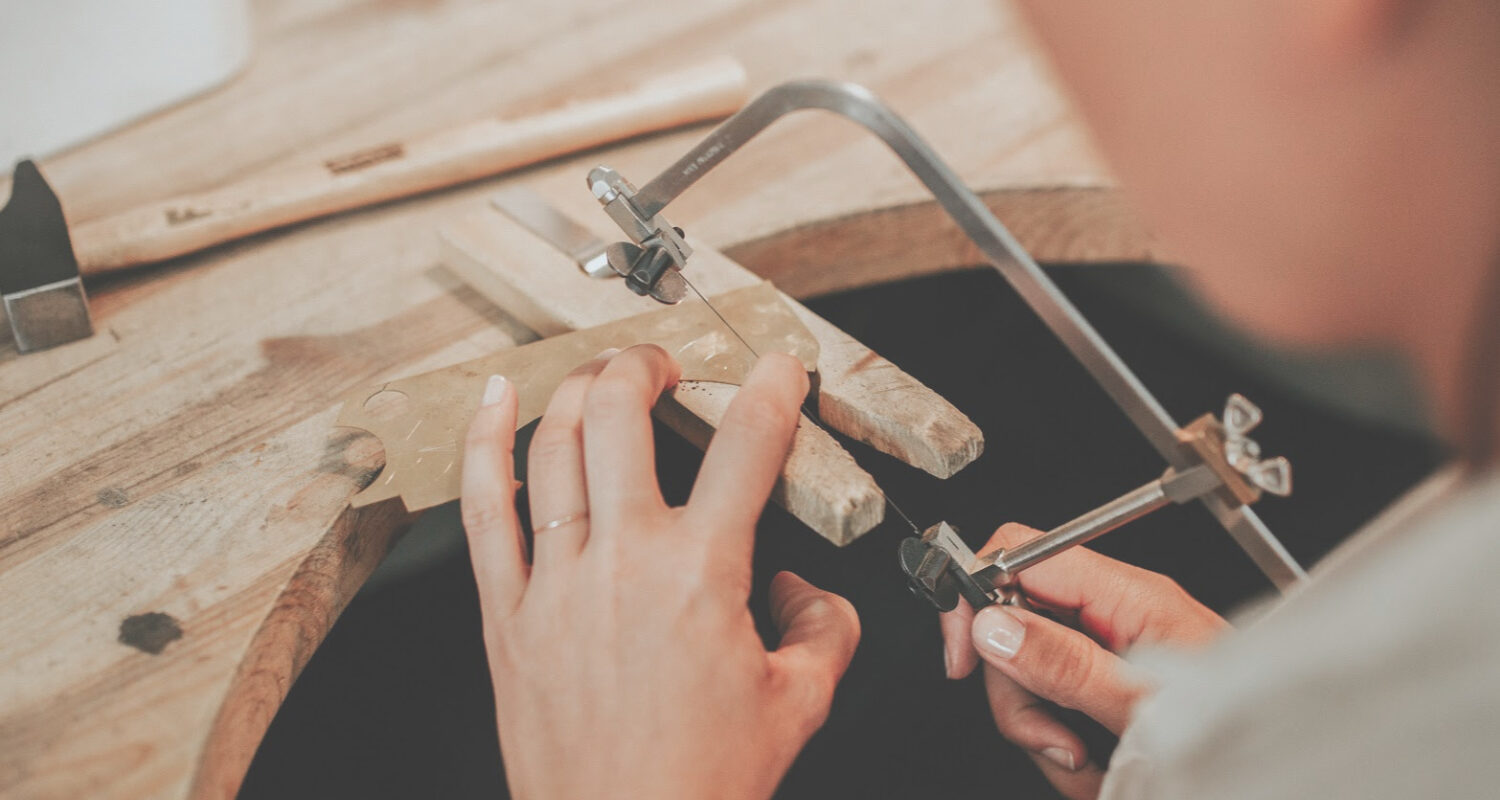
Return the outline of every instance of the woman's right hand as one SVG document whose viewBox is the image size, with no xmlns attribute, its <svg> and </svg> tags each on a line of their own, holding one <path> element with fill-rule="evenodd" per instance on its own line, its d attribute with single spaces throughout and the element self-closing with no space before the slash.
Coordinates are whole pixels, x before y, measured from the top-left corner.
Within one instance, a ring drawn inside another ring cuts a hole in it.
<svg viewBox="0 0 1500 800">
<path fill-rule="evenodd" d="M 948 678 L 966 677 L 982 658 L 991 709 L 1001 734 L 1027 751 L 1057 789 L 1070 798 L 1097 796 L 1104 767 L 1091 762 L 1082 739 L 1048 712 L 1041 700 L 1084 712 L 1117 735 L 1124 729 L 1136 704 L 1151 688 L 1131 680 L 1118 653 L 1137 643 L 1160 642 L 1190 647 L 1208 643 L 1229 627 L 1221 617 L 1191 597 L 1171 579 L 1082 548 L 1074 548 L 1020 573 L 1018 581 L 1028 600 L 1057 619 L 1013 607 L 989 606 L 976 613 L 965 603 L 942 617 Z M 1016 523 L 1000 527 L 983 552 L 1020 544 L 1041 532 Z"/>
</svg>

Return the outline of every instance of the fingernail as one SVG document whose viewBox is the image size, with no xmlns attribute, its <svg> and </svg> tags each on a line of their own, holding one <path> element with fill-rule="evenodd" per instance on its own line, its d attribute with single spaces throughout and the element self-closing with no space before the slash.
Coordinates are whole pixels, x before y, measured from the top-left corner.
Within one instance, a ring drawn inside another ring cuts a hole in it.
<svg viewBox="0 0 1500 800">
<path fill-rule="evenodd" d="M 490 406 L 499 402 L 505 395 L 509 382 L 503 375 L 491 375 L 487 382 L 481 400 L 481 406 Z"/>
<path fill-rule="evenodd" d="M 1069 771 L 1076 771 L 1077 767 L 1073 753 L 1069 749 L 1060 747 L 1049 747 L 1041 750 L 1040 755 L 1046 758 L 1061 767 Z"/>
<path fill-rule="evenodd" d="M 952 679 L 954 670 L 953 657 L 951 651 L 945 644 L 943 649 L 945 669 L 944 673 L 946 678 Z"/>
<path fill-rule="evenodd" d="M 988 606 L 977 613 L 974 619 L 972 629 L 973 639 L 981 651 L 1002 659 L 1010 659 L 1016 655 L 1024 639 L 1025 629 L 1021 621 L 1010 613 L 997 606 Z"/>
<path fill-rule="evenodd" d="M 607 360 L 620 353 L 621 352 L 620 348 L 611 347 L 602 351 L 596 356 L 596 360 Z"/>
</svg>

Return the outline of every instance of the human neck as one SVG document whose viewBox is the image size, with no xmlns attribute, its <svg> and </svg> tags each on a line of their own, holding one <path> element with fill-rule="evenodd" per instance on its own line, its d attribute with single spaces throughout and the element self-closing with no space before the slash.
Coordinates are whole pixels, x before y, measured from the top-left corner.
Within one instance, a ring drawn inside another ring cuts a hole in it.
<svg viewBox="0 0 1500 800">
<path fill-rule="evenodd" d="M 1467 270 L 1451 267 L 1427 276 L 1426 282 L 1432 290 L 1425 295 L 1427 302 L 1413 302 L 1408 327 L 1413 356 L 1429 390 L 1440 431 L 1462 457 L 1478 468 L 1495 468 L 1500 450 L 1500 256 Z"/>
<path fill-rule="evenodd" d="M 1500 449 L 1500 153 L 1493 144 L 1500 139 L 1500 102 L 1488 80 L 1500 66 L 1500 48 L 1471 36 L 1474 30 L 1491 30 L 1500 20 L 1500 6 L 1490 3 L 1455 3 L 1434 8 L 1423 42 L 1412 54 L 1425 98 L 1437 104 L 1408 131 L 1413 141 L 1422 141 L 1427 132 L 1435 137 L 1425 141 L 1422 175 L 1407 174 L 1409 197 L 1425 197 L 1424 235 L 1413 236 L 1412 249 L 1397 269 L 1405 273 L 1401 293 L 1387 310 L 1426 381 L 1442 434 L 1465 458 L 1486 457 L 1492 469 Z"/>
</svg>

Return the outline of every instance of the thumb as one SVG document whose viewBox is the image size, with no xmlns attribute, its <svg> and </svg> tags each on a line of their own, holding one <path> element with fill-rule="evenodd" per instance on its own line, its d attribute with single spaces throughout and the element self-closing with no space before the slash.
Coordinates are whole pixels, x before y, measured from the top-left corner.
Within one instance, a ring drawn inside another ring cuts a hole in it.
<svg viewBox="0 0 1500 800">
<path fill-rule="evenodd" d="M 773 578 L 770 589 L 770 602 L 773 619 L 782 636 L 778 647 L 769 657 L 793 708 L 809 712 L 809 736 L 826 718 L 837 682 L 841 678 L 854 654 L 860 637 L 860 624 L 853 606 L 844 598 L 817 588 L 794 574 L 782 571 Z"/>
<path fill-rule="evenodd" d="M 1123 679 L 1123 661 L 1080 632 L 1032 612 L 1010 607 L 990 606 L 977 612 L 972 627 L 974 646 L 987 663 L 1034 694 L 1062 706 L 1082 711 L 1116 734 L 1121 732 L 1129 720 L 1132 709 L 1145 690 L 1145 686 Z"/>
</svg>

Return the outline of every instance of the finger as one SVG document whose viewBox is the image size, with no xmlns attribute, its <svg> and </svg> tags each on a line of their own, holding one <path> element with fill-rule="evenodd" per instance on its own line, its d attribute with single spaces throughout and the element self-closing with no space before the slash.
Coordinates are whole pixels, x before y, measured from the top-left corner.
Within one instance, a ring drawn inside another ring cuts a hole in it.
<svg viewBox="0 0 1500 800">
<path fill-rule="evenodd" d="M 804 725 L 800 733 L 810 736 L 826 718 L 838 680 L 842 677 L 857 647 L 860 636 L 860 624 L 853 606 L 844 598 L 817 588 L 790 572 L 780 572 L 773 579 L 770 589 L 770 600 L 773 620 L 781 632 L 780 645 L 769 657 L 775 672 L 787 689 L 784 695 Z"/>
<path fill-rule="evenodd" d="M 1122 731 L 1144 687 L 1124 679 L 1121 660 L 1084 634 L 1028 611 L 1000 606 L 988 606 L 975 615 L 972 632 L 975 645 L 985 662 L 1036 695 L 1066 707 L 1080 710 L 1117 734 Z"/>
<path fill-rule="evenodd" d="M 547 570 L 550 565 L 577 555 L 585 543 L 589 528 L 587 518 L 579 519 L 541 531 L 549 522 L 565 519 L 589 511 L 583 458 L 582 419 L 584 400 L 595 378 L 618 351 L 611 349 L 575 369 L 560 382 L 534 432 L 528 455 L 529 492 L 533 537 L 534 562 L 539 570 Z"/>
<path fill-rule="evenodd" d="M 1178 643 L 1205 643 L 1216 638 L 1228 625 L 1221 617 L 1191 597 L 1168 577 L 1113 559 L 1086 548 L 1074 547 L 1019 573 L 1017 579 L 1025 595 L 1034 602 L 1067 616 L 1076 616 L 1080 627 L 1116 652 L 1136 642 L 1169 639 Z M 1002 547 L 1014 547 L 1041 534 L 1037 530 L 1013 523 L 1001 527 L 981 551 L 981 555 Z"/>
<path fill-rule="evenodd" d="M 961 600 L 955 609 L 940 614 L 940 628 L 943 640 L 946 677 L 952 680 L 964 678 L 972 672 L 980 659 L 974 647 L 971 633 L 974 610 L 967 602 Z M 1018 523 L 1007 523 L 997 530 L 979 552 L 983 555 L 998 549 L 1012 547 L 1041 533 Z"/>
<path fill-rule="evenodd" d="M 955 609 L 940 614 L 940 628 L 943 640 L 946 677 L 951 680 L 961 679 L 969 675 L 980 660 L 974 647 L 971 633 L 974 610 L 967 602 L 961 600 Z M 997 530 L 980 551 L 981 555 L 1003 548 L 1015 546 L 1041 533 L 1028 527 L 1015 523 L 1008 523 Z"/>
<path fill-rule="evenodd" d="M 689 513 L 705 521 L 704 531 L 722 533 L 721 540 L 709 544 L 735 563 L 743 562 L 747 565 L 753 542 L 754 525 L 779 478 L 800 419 L 800 407 L 809 387 L 808 375 L 800 362 L 779 352 L 761 357 L 734 396 L 707 450 L 688 505 Z"/>
<path fill-rule="evenodd" d="M 681 367 L 660 347 L 653 345 L 636 345 L 614 356 L 593 382 L 584 401 L 583 418 L 584 463 L 592 534 L 598 536 L 616 528 L 623 521 L 665 508 L 656 476 L 651 410 L 663 392 L 676 382 Z"/>
<path fill-rule="evenodd" d="M 1087 746 L 1078 735 L 1050 713 L 1042 700 L 993 667 L 986 666 L 984 676 L 989 704 L 998 729 L 1005 738 L 1023 748 L 1043 765 L 1049 764 L 1066 772 L 1074 772 L 1088 764 Z"/>
<path fill-rule="evenodd" d="M 940 626 L 944 643 L 945 673 L 949 679 L 961 679 L 970 674 L 980 659 L 974 647 L 971 633 L 974 610 L 968 603 L 961 601 L 953 611 L 940 613 Z M 1000 549 L 1014 547 L 1041 534 L 1038 530 L 1016 523 L 1007 523 L 999 528 L 979 551 L 980 556 Z"/>
<path fill-rule="evenodd" d="M 971 632 L 974 611 L 968 603 L 961 600 L 955 609 L 940 614 L 940 626 L 943 642 L 946 677 L 951 680 L 961 679 L 969 675 L 978 662 L 978 656 L 973 646 Z"/>
<path fill-rule="evenodd" d="M 499 610 L 506 613 L 515 608 L 524 590 L 528 569 L 525 550 L 515 507 L 515 484 L 513 478 L 513 451 L 517 410 L 516 389 L 502 376 L 492 376 L 487 383 L 479 408 L 469 426 L 464 447 L 461 480 L 461 514 L 470 549 L 472 564 L 483 608 Z"/>
<path fill-rule="evenodd" d="M 1080 627 L 1117 652 L 1137 642 L 1170 640 L 1176 644 L 1205 644 L 1217 638 L 1229 626 L 1224 619 L 1189 595 L 1171 578 L 1080 548 L 1074 548 L 1068 560 L 1044 562 L 1021 573 L 1018 579 L 1025 594 L 1044 605 L 1076 615 Z"/>
<path fill-rule="evenodd" d="M 1030 753 L 1031 757 L 1048 780 L 1062 796 L 1071 800 L 1092 800 L 1099 796 L 1105 773 L 1105 768 L 1090 762 L 1074 770 L 1069 769 L 1040 754 Z"/>
<path fill-rule="evenodd" d="M 1005 738 L 1024 749 L 1055 788 L 1064 796 L 1070 798 L 1092 798 L 1097 796 L 1104 772 L 1103 768 L 1091 761 L 1086 744 L 1079 735 L 1051 713 L 1043 701 L 994 667 L 985 665 L 984 674 L 989 704 L 998 729 Z"/>
</svg>

